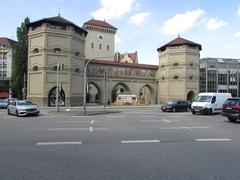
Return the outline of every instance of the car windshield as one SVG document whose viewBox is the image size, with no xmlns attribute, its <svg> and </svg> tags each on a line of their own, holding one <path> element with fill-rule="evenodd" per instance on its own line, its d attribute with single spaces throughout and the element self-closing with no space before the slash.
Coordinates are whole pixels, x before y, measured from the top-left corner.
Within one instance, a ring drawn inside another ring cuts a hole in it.
<svg viewBox="0 0 240 180">
<path fill-rule="evenodd" d="M 212 97 L 213 96 L 198 96 L 197 95 L 196 102 L 210 102 Z"/>
<path fill-rule="evenodd" d="M 239 105 L 239 100 L 237 99 L 229 99 L 225 101 L 224 106 L 235 106 Z"/>
<path fill-rule="evenodd" d="M 176 104 L 178 102 L 176 101 L 170 101 L 166 104 L 169 105 Z"/>
<path fill-rule="evenodd" d="M 8 101 L 4 99 L 0 99 L 0 103 L 8 103 Z"/>
<path fill-rule="evenodd" d="M 17 104 L 19 106 L 32 105 L 33 105 L 33 103 L 29 101 L 18 101 Z"/>
</svg>

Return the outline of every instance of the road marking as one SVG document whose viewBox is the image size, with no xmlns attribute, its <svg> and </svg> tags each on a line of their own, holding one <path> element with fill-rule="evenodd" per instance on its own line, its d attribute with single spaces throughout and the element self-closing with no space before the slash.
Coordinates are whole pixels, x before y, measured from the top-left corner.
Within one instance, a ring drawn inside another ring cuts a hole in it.
<svg viewBox="0 0 240 180">
<path fill-rule="evenodd" d="M 131 143 L 160 143 L 160 141 L 158 140 L 128 140 L 124 141 L 122 141 L 120 142 L 124 144 Z"/>
<path fill-rule="evenodd" d="M 127 117 L 125 116 L 104 116 L 107 117 L 111 117 L 109 118 L 115 117 L 113 118 L 118 118 Z"/>
<path fill-rule="evenodd" d="M 89 131 L 92 132 L 93 132 L 93 128 L 94 127 L 90 126 Z"/>
<path fill-rule="evenodd" d="M 165 130 L 169 130 L 182 129 L 186 129 L 192 131 L 194 129 L 207 129 L 211 127 L 189 127 L 184 126 L 180 127 L 164 127 L 159 129 Z"/>
<path fill-rule="evenodd" d="M 78 142 L 39 142 L 34 145 L 38 146 L 51 145 L 77 145 L 78 144 L 79 145 L 83 143 L 80 141 Z"/>
<path fill-rule="evenodd" d="M 154 117 L 156 116 L 150 115 L 139 115 L 139 117 Z"/>
<path fill-rule="evenodd" d="M 86 118 L 90 118 L 92 116 L 71 116 L 74 118 L 80 118 L 81 117 Z"/>
<path fill-rule="evenodd" d="M 78 120 L 80 121 L 58 121 L 58 123 L 91 123 L 92 125 L 92 121 L 94 123 L 101 122 L 103 121 L 93 121 L 95 120 L 91 121 L 84 121 Z"/>
<path fill-rule="evenodd" d="M 221 141 L 232 141 L 232 139 L 227 138 L 223 138 L 221 139 L 195 139 L 195 141 L 202 142 L 208 142 Z"/>
<path fill-rule="evenodd" d="M 50 128 L 47 130 L 52 131 L 71 131 L 84 130 L 89 130 L 89 128 Z"/>
<path fill-rule="evenodd" d="M 94 122 L 94 121 L 93 119 L 91 122 L 92 126 Z"/>
<path fill-rule="evenodd" d="M 170 123 L 174 122 L 178 122 L 181 120 L 172 120 L 162 119 L 160 120 L 140 120 L 143 122 L 163 122 Z"/>
</svg>

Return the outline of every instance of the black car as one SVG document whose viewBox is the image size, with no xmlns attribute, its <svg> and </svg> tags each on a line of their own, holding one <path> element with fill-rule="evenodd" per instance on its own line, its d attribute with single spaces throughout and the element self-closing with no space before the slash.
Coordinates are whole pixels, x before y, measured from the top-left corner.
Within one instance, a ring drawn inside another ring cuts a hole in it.
<svg viewBox="0 0 240 180">
<path fill-rule="evenodd" d="M 161 108 L 162 111 L 164 112 L 168 111 L 172 112 L 181 111 L 190 111 L 191 109 L 191 102 L 186 100 L 171 100 L 173 101 L 169 101 L 166 105 L 165 103 Z"/>
<path fill-rule="evenodd" d="M 228 98 L 224 103 L 222 107 L 222 116 L 228 117 L 229 121 L 234 122 L 239 119 L 240 119 L 240 98 Z"/>
</svg>

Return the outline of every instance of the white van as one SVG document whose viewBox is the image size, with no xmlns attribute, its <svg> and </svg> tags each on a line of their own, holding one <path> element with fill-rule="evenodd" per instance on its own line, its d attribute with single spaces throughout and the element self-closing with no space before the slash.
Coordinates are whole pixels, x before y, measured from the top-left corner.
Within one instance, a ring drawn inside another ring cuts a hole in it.
<svg viewBox="0 0 240 180">
<path fill-rule="evenodd" d="M 232 93 L 199 93 L 194 102 L 192 103 L 191 108 L 192 114 L 201 113 L 208 114 L 217 113 L 221 113 L 221 109 L 223 104 L 227 99 L 232 97 L 231 94 Z"/>
</svg>

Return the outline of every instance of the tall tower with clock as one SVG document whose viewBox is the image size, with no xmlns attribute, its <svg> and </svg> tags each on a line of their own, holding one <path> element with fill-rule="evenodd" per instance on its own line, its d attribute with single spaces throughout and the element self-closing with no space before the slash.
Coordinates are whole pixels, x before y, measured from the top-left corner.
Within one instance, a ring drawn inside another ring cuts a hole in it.
<svg viewBox="0 0 240 180">
<path fill-rule="evenodd" d="M 88 32 L 88 34 L 86 38 L 85 49 L 85 53 L 86 59 L 90 59 L 114 61 L 115 45 L 115 33 L 117 32 L 117 28 L 116 28 L 105 21 L 95 20 L 96 19 L 92 19 L 84 23 L 82 28 Z"/>
</svg>

